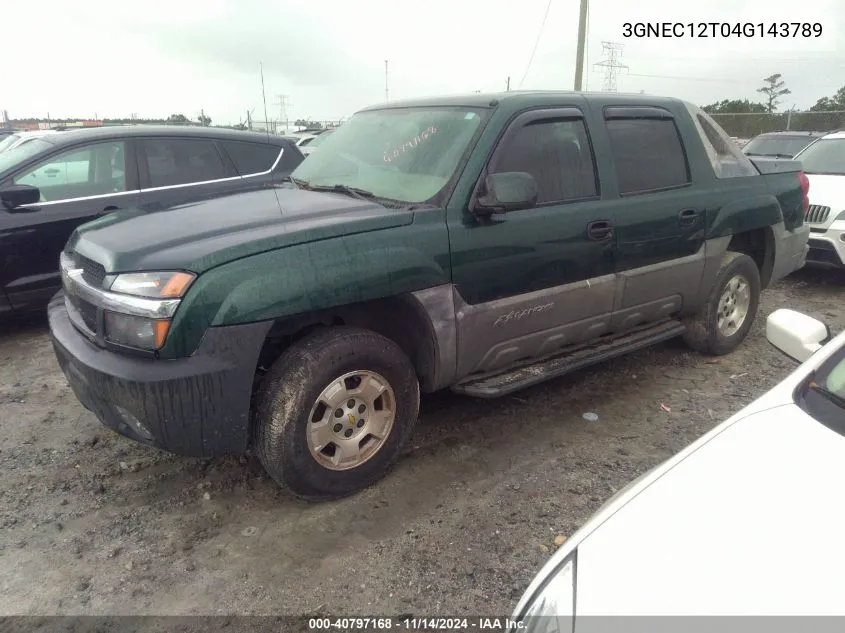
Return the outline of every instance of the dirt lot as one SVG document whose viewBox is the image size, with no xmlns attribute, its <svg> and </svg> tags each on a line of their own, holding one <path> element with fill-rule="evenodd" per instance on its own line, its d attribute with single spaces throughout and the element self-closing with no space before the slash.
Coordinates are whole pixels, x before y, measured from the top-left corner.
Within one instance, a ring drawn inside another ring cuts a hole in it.
<svg viewBox="0 0 845 633">
<path fill-rule="evenodd" d="M 445 393 L 425 398 L 412 448 L 387 479 L 355 497 L 327 504 L 306 504 L 281 495 L 252 458 L 203 461 L 175 457 L 137 445 L 106 430 L 75 399 L 56 365 L 44 323 L 3 325 L 0 342 L 0 614 L 295 614 L 318 612 L 339 615 L 506 615 L 551 550 L 556 534 L 571 535 L 614 490 L 677 451 L 784 378 L 793 365 L 764 341 L 764 317 L 777 307 L 792 307 L 826 320 L 835 331 L 845 327 L 845 275 L 807 269 L 766 292 L 753 332 L 742 349 L 713 363 L 673 342 L 495 401 L 478 401 Z M 597 422 L 583 420 L 585 411 L 599 414 Z"/>
</svg>

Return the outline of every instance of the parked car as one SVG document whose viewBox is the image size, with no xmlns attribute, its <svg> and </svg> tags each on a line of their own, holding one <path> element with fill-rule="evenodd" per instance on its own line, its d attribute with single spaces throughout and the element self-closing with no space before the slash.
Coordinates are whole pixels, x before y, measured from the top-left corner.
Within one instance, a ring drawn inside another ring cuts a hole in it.
<svg viewBox="0 0 845 633">
<path fill-rule="evenodd" d="M 325 142 L 329 138 L 331 137 L 333 130 L 326 130 L 326 131 L 310 140 L 309 142 L 298 145 L 300 150 L 304 156 L 308 156 Z"/>
<path fill-rule="evenodd" d="M 138 206 L 183 204 L 197 198 L 223 192 L 267 186 L 289 174 L 304 158 L 293 143 L 261 134 L 209 128 L 162 126 L 119 126 L 76 130 L 44 135 L 0 154 L 0 314 L 29 309 L 43 309 L 62 284 L 58 256 L 76 226 L 111 212 Z M 162 233 L 160 247 L 166 249 L 167 239 Z"/>
<path fill-rule="evenodd" d="M 750 139 L 745 138 L 731 137 L 731 141 L 732 139 L 740 149 L 744 148 L 748 143 Z"/>
<path fill-rule="evenodd" d="M 22 131 L 14 132 L 0 139 L 0 153 L 14 148 L 36 139 L 57 133 L 57 130 L 40 130 L 36 131 Z"/>
<path fill-rule="evenodd" d="M 794 158 L 802 163 L 810 183 L 810 204 L 805 220 L 811 230 L 809 243 L 808 264 L 815 266 L 833 268 L 845 268 L 845 131 L 828 134 L 809 146 Z"/>
<path fill-rule="evenodd" d="M 798 152 L 826 134 L 822 132 L 808 132 L 785 131 L 760 134 L 753 138 L 741 148 L 747 156 L 758 157 L 766 157 L 778 159 L 792 159 Z"/>
<path fill-rule="evenodd" d="M 845 332 L 832 339 L 827 325 L 793 310 L 779 309 L 767 319 L 767 338 L 775 347 L 802 364 L 781 383 L 673 457 L 620 490 L 555 553 L 529 585 L 512 615 L 524 631 L 623 631 L 636 616 L 821 616 L 845 614 L 840 590 L 845 551 L 841 544 L 845 515 L 835 500 L 845 472 Z M 722 619 L 709 627 L 694 625 L 695 630 L 747 630 L 747 622 L 738 622 L 735 629 Z M 784 544 L 796 545 L 794 555 L 784 558 Z M 807 530 L 808 538 L 798 538 L 796 522 Z"/>
<path fill-rule="evenodd" d="M 105 425 L 127 436 L 176 453 L 205 456 L 242 452 L 252 445 L 272 478 L 304 498 L 336 497 L 357 491 L 383 476 L 413 434 L 421 393 L 447 388 L 470 396 L 495 397 L 679 335 L 703 354 L 727 354 L 744 340 L 756 313 L 761 290 L 803 265 L 809 230 L 803 223 L 807 185 L 797 163 L 760 162 L 759 171 L 702 109 L 675 99 L 600 93 L 510 92 L 394 103 L 357 112 L 293 172 L 289 183 L 270 190 L 229 195 L 151 213 L 121 212 L 77 229 L 61 255 L 65 292 L 50 303 L 49 316 L 57 358 L 77 396 Z"/>
<path fill-rule="evenodd" d="M 301 149 L 307 146 L 328 130 L 320 128 L 321 129 L 309 129 L 300 131 L 296 133 L 297 139 L 297 146 Z"/>
</svg>

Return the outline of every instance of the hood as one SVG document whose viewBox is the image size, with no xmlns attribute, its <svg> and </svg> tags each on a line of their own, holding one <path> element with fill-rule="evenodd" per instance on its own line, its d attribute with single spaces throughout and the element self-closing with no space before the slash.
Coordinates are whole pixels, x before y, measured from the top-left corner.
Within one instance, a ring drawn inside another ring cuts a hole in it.
<svg viewBox="0 0 845 633">
<path fill-rule="evenodd" d="M 576 619 L 590 615 L 811 615 L 844 614 L 842 571 L 845 567 L 845 510 L 839 500 L 845 476 L 845 438 L 819 423 L 792 404 L 782 404 L 750 414 L 720 432 L 619 508 L 578 545 Z"/>
<path fill-rule="evenodd" d="M 845 210 L 845 175 L 836 175 L 806 174 L 810 184 L 808 195 L 811 205 L 829 206 L 831 210 L 828 222 L 832 222 L 835 217 L 840 213 Z"/>
<path fill-rule="evenodd" d="M 68 248 L 102 264 L 108 273 L 141 270 L 185 269 L 200 273 L 221 263 L 294 244 L 410 224 L 414 212 L 386 208 L 372 202 L 359 200 L 340 194 L 307 191 L 289 187 L 276 187 L 228 194 L 164 208 L 151 206 L 124 210 L 83 225 L 71 237 Z"/>
</svg>

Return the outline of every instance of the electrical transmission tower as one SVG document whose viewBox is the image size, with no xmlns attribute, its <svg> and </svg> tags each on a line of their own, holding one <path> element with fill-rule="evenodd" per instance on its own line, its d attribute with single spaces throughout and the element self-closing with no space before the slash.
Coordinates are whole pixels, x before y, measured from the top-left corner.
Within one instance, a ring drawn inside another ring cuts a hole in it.
<svg viewBox="0 0 845 633">
<path fill-rule="evenodd" d="M 605 69 L 605 74 L 603 90 L 609 92 L 617 92 L 617 74 L 620 69 L 628 69 L 628 66 L 619 62 L 624 46 L 618 43 L 602 41 L 603 55 L 604 59 L 594 65 Z"/>
<path fill-rule="evenodd" d="M 281 126 L 283 123 L 286 133 L 288 126 L 289 128 L 288 109 L 292 106 L 288 102 L 288 95 L 283 95 L 279 94 L 281 95 L 277 95 L 277 104 L 280 109 L 280 116 L 279 121 Z"/>
</svg>

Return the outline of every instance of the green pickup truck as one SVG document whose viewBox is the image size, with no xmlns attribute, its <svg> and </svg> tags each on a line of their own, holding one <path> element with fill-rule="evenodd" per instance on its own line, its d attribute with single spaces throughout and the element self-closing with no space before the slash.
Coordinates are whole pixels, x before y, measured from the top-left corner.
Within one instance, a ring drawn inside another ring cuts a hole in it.
<svg viewBox="0 0 845 633">
<path fill-rule="evenodd" d="M 470 396 L 495 397 L 679 335 L 702 354 L 727 354 L 744 340 L 755 316 L 761 290 L 805 264 L 809 229 L 804 223 L 809 185 L 797 162 L 749 160 L 713 120 L 697 107 L 673 98 L 564 92 L 512 92 L 392 103 L 358 111 L 287 179 L 274 186 L 166 208 L 130 208 L 81 226 L 70 239 L 61 257 L 63 288 L 47 310 L 57 359 L 78 399 L 108 427 L 135 440 L 179 454 L 206 457 L 254 450 L 273 479 L 305 499 L 331 498 L 353 493 L 382 477 L 411 438 L 422 393 L 448 388 Z"/>
</svg>

